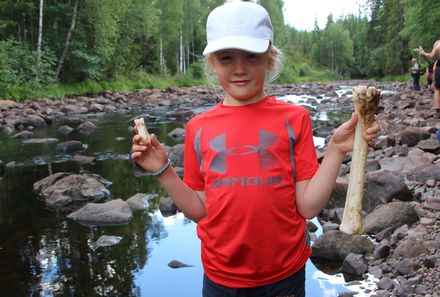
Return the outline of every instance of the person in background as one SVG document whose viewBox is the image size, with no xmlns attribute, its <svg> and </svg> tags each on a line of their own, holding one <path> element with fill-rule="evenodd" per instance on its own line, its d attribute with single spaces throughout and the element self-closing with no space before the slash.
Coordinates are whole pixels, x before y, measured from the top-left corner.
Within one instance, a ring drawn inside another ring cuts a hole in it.
<svg viewBox="0 0 440 297">
<path fill-rule="evenodd" d="M 413 86 L 415 91 L 420 91 L 420 81 L 419 83 L 420 75 L 420 66 L 416 58 L 412 58 L 411 62 L 412 64 L 411 69 L 411 74 L 413 81 Z"/>
<path fill-rule="evenodd" d="M 281 64 L 282 52 L 273 45 L 273 27 L 267 11 L 257 3 L 236 1 L 219 6 L 210 13 L 207 20 L 207 44 L 203 53 L 206 58 L 206 65 L 224 90 L 224 99 L 213 108 L 194 117 L 187 123 L 184 150 L 184 178 L 180 179 L 170 164 L 166 151 L 153 134 L 151 144 L 140 145 L 141 136 L 135 134 L 130 157 L 145 170 L 153 173 L 180 210 L 197 224 L 197 234 L 201 241 L 201 253 L 204 271 L 203 297 L 254 296 L 274 297 L 279 296 L 305 297 L 305 265 L 311 253 L 306 227 L 306 219 L 315 218 L 327 204 L 342 162 L 348 152 L 352 151 L 357 116 L 353 113 L 350 119 L 337 128 L 328 143 L 322 163 L 318 164 L 313 140 L 311 119 L 306 108 L 282 101 L 265 93 L 264 86 L 279 74 Z M 363 137 L 372 145 L 379 131 L 376 120 Z"/>
<path fill-rule="evenodd" d="M 432 51 L 428 53 L 419 45 L 419 55 L 424 58 L 433 63 L 433 72 L 434 94 L 434 105 L 435 113 L 434 117 L 440 120 L 440 40 L 438 40 L 434 43 Z"/>
</svg>

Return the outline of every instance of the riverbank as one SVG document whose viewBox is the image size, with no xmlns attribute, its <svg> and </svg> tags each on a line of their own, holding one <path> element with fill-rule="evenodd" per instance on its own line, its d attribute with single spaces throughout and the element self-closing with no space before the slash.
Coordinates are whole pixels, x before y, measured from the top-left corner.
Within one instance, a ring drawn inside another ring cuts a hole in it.
<svg viewBox="0 0 440 297">
<path fill-rule="evenodd" d="M 310 114 L 315 117 L 314 126 L 315 135 L 327 140 L 333 129 L 342 122 L 336 119 L 318 119 L 321 111 L 351 110 L 350 94 L 340 92 L 340 86 L 352 86 L 360 84 L 373 85 L 384 90 L 379 111 L 381 132 L 376 144 L 367 157 L 369 177 L 365 193 L 367 204 L 364 209 L 370 216 L 382 205 L 398 206 L 385 214 L 389 219 L 380 226 L 370 224 L 369 234 L 374 241 L 374 250 L 361 255 L 367 266 L 367 271 L 379 279 L 377 292 L 367 292 L 377 296 L 437 296 L 440 283 L 438 266 L 440 255 L 440 194 L 440 152 L 435 133 L 440 127 L 439 120 L 434 118 L 432 107 L 432 95 L 428 92 L 412 92 L 406 83 L 380 83 L 372 81 L 341 81 L 325 84 L 319 83 L 272 85 L 266 90 L 269 94 L 278 96 L 308 94 L 318 99 L 310 99 Z M 202 109 L 219 102 L 222 95 L 220 90 L 201 87 L 186 88 L 171 88 L 164 91 L 154 90 L 141 90 L 134 92 L 104 92 L 92 97 L 82 96 L 59 100 L 27 100 L 20 102 L 0 101 L 0 132 L 18 139 L 36 139 L 33 133 L 55 122 L 59 122 L 73 129 L 86 122 L 96 123 L 104 116 L 109 114 L 133 112 L 143 116 L 151 122 L 156 121 L 158 113 L 170 118 L 180 118 L 186 120 Z M 348 157 L 341 169 L 341 173 L 331 202 L 320 218 L 326 234 L 331 234 L 338 226 L 344 199 L 345 179 L 349 172 L 350 158 Z M 410 221 L 392 219 L 392 212 L 398 212 L 404 207 L 413 210 L 416 216 Z M 0 164 L 3 171 L 14 165 L 12 159 Z M 182 161 L 176 156 L 175 165 Z M 325 151 L 325 145 L 319 151 Z M 393 204 L 400 201 L 405 204 Z"/>
</svg>

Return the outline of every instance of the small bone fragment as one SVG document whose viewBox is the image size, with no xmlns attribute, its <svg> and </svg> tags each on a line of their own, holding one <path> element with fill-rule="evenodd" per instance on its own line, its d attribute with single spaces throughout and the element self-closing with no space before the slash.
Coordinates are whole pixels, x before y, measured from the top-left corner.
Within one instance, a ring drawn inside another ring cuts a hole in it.
<svg viewBox="0 0 440 297">
<path fill-rule="evenodd" d="M 138 118 L 140 119 L 135 119 L 134 122 L 137 128 L 138 133 L 141 137 L 142 139 L 139 143 L 145 145 L 150 143 L 151 142 L 151 138 L 149 133 L 146 127 L 144 120 L 144 118 Z"/>
<path fill-rule="evenodd" d="M 379 102 L 381 90 L 373 87 L 360 86 L 353 88 L 353 99 L 356 113 L 358 117 L 358 121 L 356 126 L 353 150 L 345 205 L 342 222 L 339 228 L 342 232 L 349 234 L 361 234 L 365 231 L 363 229 L 362 212 L 362 205 L 365 177 L 366 162 L 368 150 L 368 144 L 364 138 L 367 129 L 372 125 Z"/>
</svg>

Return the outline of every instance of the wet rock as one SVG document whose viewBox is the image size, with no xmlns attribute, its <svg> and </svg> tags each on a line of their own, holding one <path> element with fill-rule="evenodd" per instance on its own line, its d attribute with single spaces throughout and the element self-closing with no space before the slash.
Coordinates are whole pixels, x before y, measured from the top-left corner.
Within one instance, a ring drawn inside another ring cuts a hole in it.
<svg viewBox="0 0 440 297">
<path fill-rule="evenodd" d="M 67 216 L 67 217 L 77 221 L 81 224 L 87 226 L 107 226 L 125 224 L 131 221 L 132 217 L 132 212 L 128 204 L 124 201 L 120 199 L 116 199 L 105 203 L 89 203 L 72 213 Z"/>
<path fill-rule="evenodd" d="M 88 135 L 89 134 L 93 133 L 96 129 L 96 125 L 89 121 L 86 121 L 78 126 L 77 129 L 80 133 Z"/>
<path fill-rule="evenodd" d="M 179 141 L 183 141 L 185 136 L 185 129 L 181 128 L 174 128 L 169 134 L 168 132 L 168 136 L 169 136 L 175 140 L 181 142 Z"/>
<path fill-rule="evenodd" d="M 156 194 L 150 194 L 138 193 L 128 199 L 127 198 L 127 202 L 130 207 L 133 211 L 147 209 L 149 206 L 149 200 L 154 199 L 159 196 Z"/>
<path fill-rule="evenodd" d="M 66 172 L 59 172 L 38 181 L 33 184 L 33 189 L 46 204 L 48 206 L 54 208 L 63 208 L 75 206 L 91 201 L 97 201 L 108 196 L 111 193 L 105 188 L 112 183 L 98 175 L 84 172 L 79 174 L 75 174 Z"/>
<path fill-rule="evenodd" d="M 168 264 L 168 266 L 174 269 L 178 268 L 193 267 L 194 267 L 194 265 L 190 265 L 182 262 L 178 260 L 171 260 Z"/>
<path fill-rule="evenodd" d="M 101 247 L 106 247 L 115 245 L 119 243 L 122 239 L 122 237 L 120 236 L 115 236 L 103 235 L 98 238 L 98 239 L 93 245 L 93 250 L 95 250 Z"/>
<path fill-rule="evenodd" d="M 391 247 L 391 246 L 388 240 L 382 240 L 375 248 L 373 254 L 374 257 L 378 259 L 386 258 L 390 253 Z"/>
<path fill-rule="evenodd" d="M 26 131 L 24 131 L 19 132 L 15 134 L 10 138 L 17 139 L 25 139 L 32 138 L 34 134 L 33 132 L 25 130 Z"/>
<path fill-rule="evenodd" d="M 58 132 L 64 135 L 67 135 L 71 133 L 74 129 L 67 125 L 63 125 L 58 128 Z"/>
<path fill-rule="evenodd" d="M 368 267 L 364 259 L 363 260 L 363 255 L 359 254 L 358 254 L 349 253 L 345 259 L 344 258 L 343 264 L 341 268 L 341 272 L 350 274 L 356 276 L 362 276 L 363 274 L 367 272 Z"/>
<path fill-rule="evenodd" d="M 69 154 L 85 150 L 86 147 L 84 146 L 82 142 L 74 140 L 70 140 L 70 141 L 63 142 L 56 145 L 55 152 L 59 154 Z"/>
<path fill-rule="evenodd" d="M 159 209 L 164 217 L 175 215 L 177 212 L 177 208 L 176 206 L 170 197 L 161 197 L 160 200 Z"/>
<path fill-rule="evenodd" d="M 173 166 L 174 167 L 183 167 L 184 165 L 183 161 L 184 149 L 184 145 L 182 144 L 177 144 L 170 149 L 169 154 L 169 159 L 170 159 Z"/>
<path fill-rule="evenodd" d="M 94 157 L 85 156 L 81 155 L 74 155 L 73 160 L 73 161 L 77 162 L 81 164 L 94 164 L 96 162 L 96 158 Z"/>
<path fill-rule="evenodd" d="M 27 139 L 23 141 L 23 144 L 48 144 L 57 143 L 59 140 L 55 138 L 36 138 L 32 139 Z"/>
</svg>

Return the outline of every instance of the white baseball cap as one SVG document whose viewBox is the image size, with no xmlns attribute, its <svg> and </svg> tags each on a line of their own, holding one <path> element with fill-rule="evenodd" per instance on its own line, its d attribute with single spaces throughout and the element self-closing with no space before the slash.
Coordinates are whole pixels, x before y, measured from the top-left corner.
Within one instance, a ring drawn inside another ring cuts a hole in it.
<svg viewBox="0 0 440 297">
<path fill-rule="evenodd" d="M 273 42 L 273 27 L 268 12 L 261 5 L 251 2 L 244 2 L 238 1 L 222 5 L 214 9 L 208 16 L 206 25 L 207 41 L 207 45 L 203 51 L 203 55 L 207 55 L 220 50 L 227 49 L 238 49 L 255 53 L 262 53 L 266 52 L 271 42 Z"/>
</svg>

